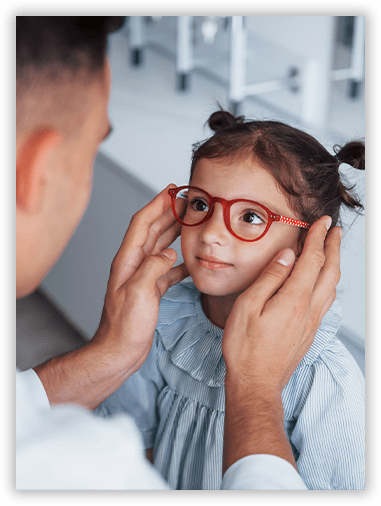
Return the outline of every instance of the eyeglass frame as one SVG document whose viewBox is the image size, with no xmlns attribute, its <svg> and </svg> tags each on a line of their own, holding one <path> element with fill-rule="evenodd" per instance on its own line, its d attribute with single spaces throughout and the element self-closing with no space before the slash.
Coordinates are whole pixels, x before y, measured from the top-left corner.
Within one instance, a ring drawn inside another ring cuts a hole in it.
<svg viewBox="0 0 381 506">
<path fill-rule="evenodd" d="M 191 227 L 198 226 L 208 221 L 212 217 L 216 203 L 221 203 L 223 207 L 224 222 L 229 232 L 238 239 L 247 242 L 254 242 L 260 240 L 268 231 L 273 222 L 279 222 L 305 229 L 309 229 L 311 225 L 306 222 L 274 213 L 264 205 L 254 201 L 246 199 L 238 199 L 228 200 L 218 197 L 214 197 L 204 190 L 194 186 L 181 186 L 176 188 L 169 188 L 168 193 L 171 197 L 171 205 L 174 216 L 181 225 Z M 259 206 L 265 210 L 268 216 L 268 222 L 264 231 L 260 236 L 254 239 L 246 239 L 239 236 L 232 230 L 230 222 L 230 213 L 229 213 L 231 206 L 238 202 L 245 202 L 254 204 Z M 178 217 L 175 206 L 176 196 L 183 189 L 193 189 L 205 193 L 209 200 L 209 209 L 204 217 L 200 222 L 193 224 L 186 224 Z"/>
</svg>

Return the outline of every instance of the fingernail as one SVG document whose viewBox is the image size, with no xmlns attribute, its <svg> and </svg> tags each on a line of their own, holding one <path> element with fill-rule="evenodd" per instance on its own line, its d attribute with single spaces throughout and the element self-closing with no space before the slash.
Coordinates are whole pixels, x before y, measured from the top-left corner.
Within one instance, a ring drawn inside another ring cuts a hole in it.
<svg viewBox="0 0 381 506">
<path fill-rule="evenodd" d="M 168 250 L 162 251 L 162 254 L 168 258 L 168 259 L 172 261 L 176 259 L 177 256 L 174 250 L 170 249 L 166 249 Z"/>
<path fill-rule="evenodd" d="M 278 255 L 275 260 L 278 264 L 279 263 L 284 266 L 288 266 L 292 264 L 294 262 L 295 256 L 294 252 L 290 249 L 287 249 L 278 254 Z"/>
<path fill-rule="evenodd" d="M 341 226 L 339 229 L 339 233 L 340 239 L 342 239 L 343 233 Z"/>
<path fill-rule="evenodd" d="M 331 217 L 327 217 L 325 224 L 326 224 L 327 232 L 330 228 L 332 223 L 332 219 Z"/>
</svg>

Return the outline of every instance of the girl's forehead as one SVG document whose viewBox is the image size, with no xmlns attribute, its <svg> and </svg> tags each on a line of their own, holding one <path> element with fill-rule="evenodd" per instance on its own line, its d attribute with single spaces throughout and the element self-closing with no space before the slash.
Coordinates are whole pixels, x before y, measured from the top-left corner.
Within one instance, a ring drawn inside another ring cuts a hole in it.
<svg viewBox="0 0 381 506">
<path fill-rule="evenodd" d="M 220 197 L 230 200 L 242 198 L 256 201 L 266 206 L 271 210 L 280 214 L 287 214 L 292 217 L 294 213 L 289 206 L 289 203 L 272 174 L 265 168 L 258 163 L 252 160 L 220 160 L 200 159 L 196 165 L 191 182 L 192 185 L 199 187 L 216 197 Z"/>
</svg>

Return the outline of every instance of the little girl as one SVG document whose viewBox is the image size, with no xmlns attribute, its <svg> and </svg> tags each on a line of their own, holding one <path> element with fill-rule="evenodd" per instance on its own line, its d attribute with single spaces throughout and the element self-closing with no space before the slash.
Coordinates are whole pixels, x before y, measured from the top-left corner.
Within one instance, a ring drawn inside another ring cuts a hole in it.
<svg viewBox="0 0 381 506">
<path fill-rule="evenodd" d="M 126 411 L 134 417 L 143 434 L 145 447 L 153 450 L 153 463 L 174 489 L 218 489 L 222 478 L 222 464 L 224 421 L 224 388 L 225 366 L 221 349 L 224 326 L 237 296 L 250 286 L 279 251 L 288 247 L 300 255 L 309 225 L 324 215 L 332 216 L 332 227 L 338 222 L 341 204 L 353 209 L 363 207 L 341 182 L 338 169 L 341 161 L 364 170 L 364 143 L 350 142 L 333 156 L 310 135 L 281 123 L 269 121 L 246 121 L 220 110 L 209 117 L 209 126 L 216 134 L 194 147 L 189 186 L 169 190 L 176 219 L 182 223 L 181 241 L 183 258 L 193 282 L 184 281 L 168 290 L 161 301 L 159 318 L 151 351 L 143 366 L 96 410 L 103 417 Z M 283 390 L 284 426 L 301 476 L 309 489 L 364 489 L 364 378 L 356 363 L 336 336 L 341 323 L 339 304 L 336 300 L 325 316 L 310 349 Z"/>
</svg>

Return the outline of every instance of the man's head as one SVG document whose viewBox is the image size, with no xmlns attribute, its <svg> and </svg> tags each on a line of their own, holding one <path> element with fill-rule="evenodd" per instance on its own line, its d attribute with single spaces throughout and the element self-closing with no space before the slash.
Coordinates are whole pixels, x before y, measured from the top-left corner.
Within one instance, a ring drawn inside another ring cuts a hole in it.
<svg viewBox="0 0 381 506">
<path fill-rule="evenodd" d="M 58 258 L 78 224 L 84 212 L 90 196 L 93 164 L 99 145 L 109 133 L 110 127 L 107 110 L 110 88 L 110 71 L 106 55 L 107 34 L 122 25 L 122 18 L 94 17 L 18 17 L 16 21 L 17 82 L 16 133 L 17 165 L 16 175 L 17 277 L 16 293 L 19 298 L 33 291 Z"/>
</svg>

